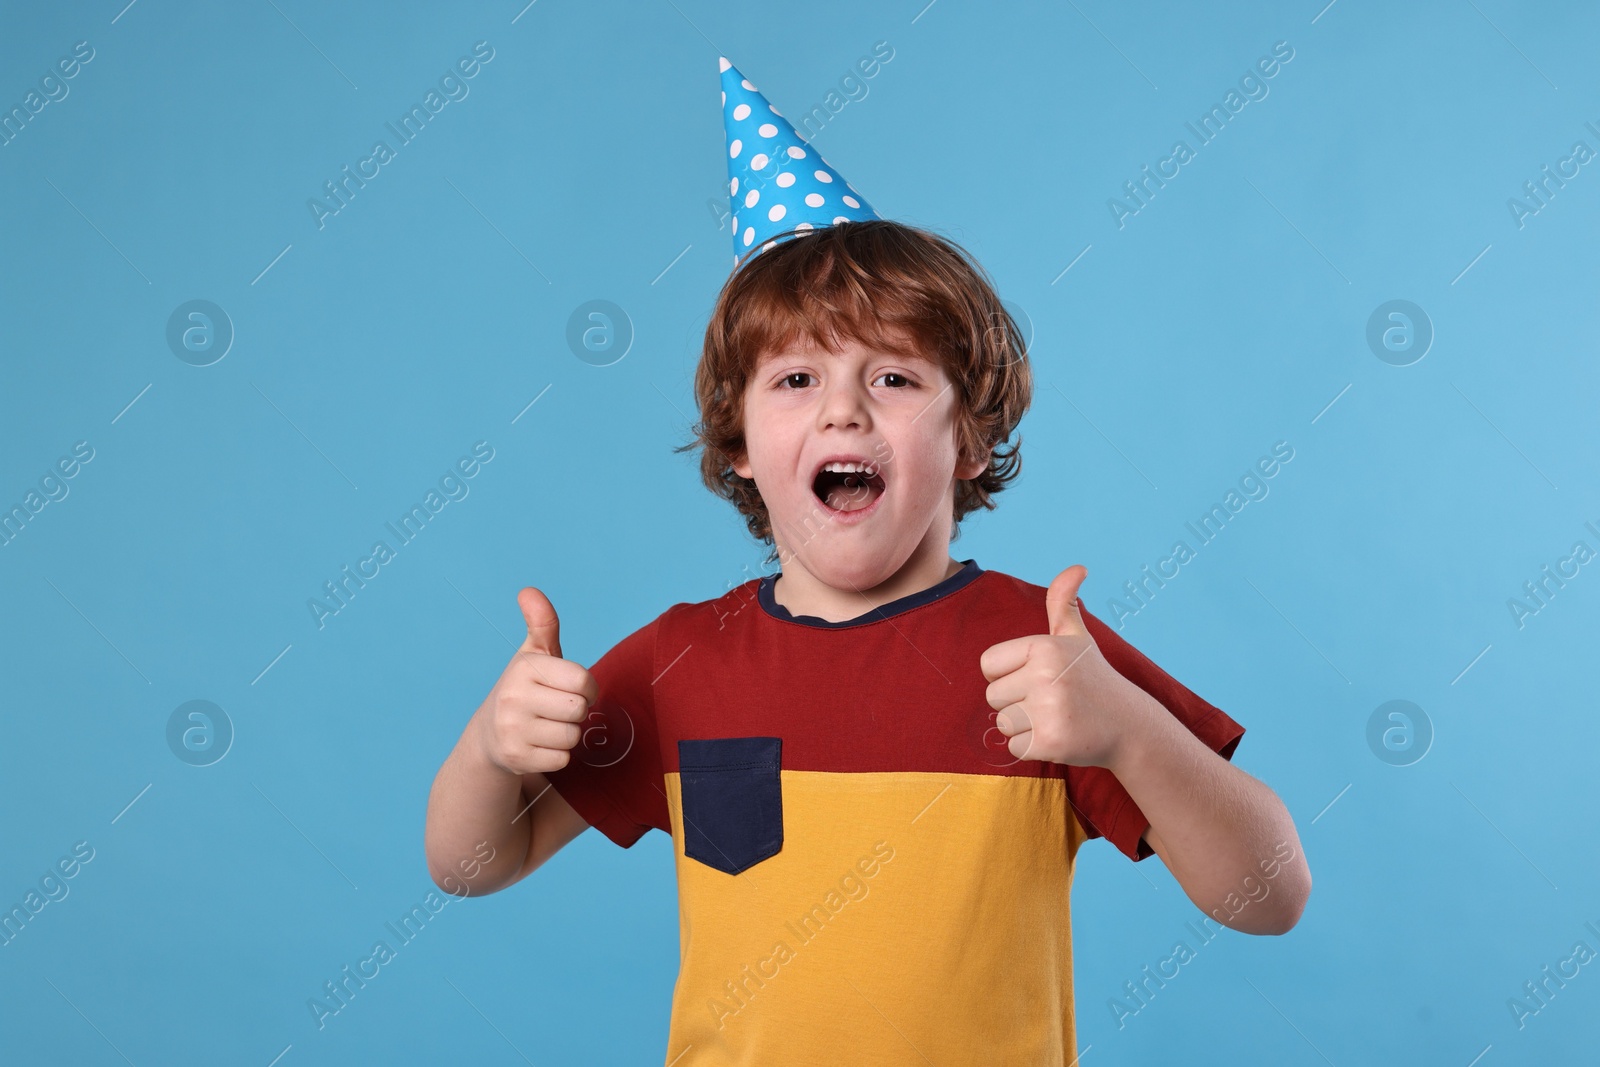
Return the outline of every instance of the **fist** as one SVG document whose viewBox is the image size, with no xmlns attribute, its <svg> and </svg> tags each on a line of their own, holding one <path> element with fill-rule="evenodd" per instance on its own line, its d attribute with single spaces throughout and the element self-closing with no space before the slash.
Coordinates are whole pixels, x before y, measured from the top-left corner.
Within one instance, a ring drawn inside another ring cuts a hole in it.
<svg viewBox="0 0 1600 1067">
<path fill-rule="evenodd" d="M 545 595 L 535 587 L 522 588 L 517 597 L 527 628 L 527 637 L 474 717 L 482 750 L 489 762 L 516 774 L 553 771 L 565 767 L 582 736 L 582 723 L 598 696 L 598 686 L 588 670 L 578 663 L 561 658 L 558 616 Z"/>
<path fill-rule="evenodd" d="M 1063 571 L 1053 580 L 1047 592 L 1048 634 L 1013 639 L 991 646 L 982 655 L 980 665 L 988 684 L 985 700 L 995 712 L 994 726 L 1008 737 L 1008 748 L 1016 758 L 1049 761 L 1078 766 L 1110 766 L 1129 724 L 1115 713 L 1119 687 L 1132 685 L 1108 664 L 1088 632 L 1078 606 L 1078 590 L 1088 571 L 1079 564 Z"/>
</svg>

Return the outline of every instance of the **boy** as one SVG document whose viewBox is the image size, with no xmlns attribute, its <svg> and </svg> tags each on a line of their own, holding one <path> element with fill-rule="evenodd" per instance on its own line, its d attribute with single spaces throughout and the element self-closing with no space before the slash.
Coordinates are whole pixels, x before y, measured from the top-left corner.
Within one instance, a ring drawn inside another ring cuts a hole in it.
<svg viewBox="0 0 1600 1067">
<path fill-rule="evenodd" d="M 426 854 L 437 883 L 480 841 L 495 848 L 473 885 L 490 893 L 530 873 L 591 824 L 624 848 L 654 827 L 674 838 L 682 954 L 665 1060 L 670 1064 L 1069 1064 L 1076 1061 L 1069 908 L 1074 856 L 1085 839 L 1103 835 L 1134 861 L 1158 853 L 1197 905 L 1239 931 L 1283 934 L 1297 922 L 1311 883 L 1291 818 L 1270 788 L 1227 763 L 1244 729 L 1160 670 L 1077 602 L 1084 567 L 1066 568 L 1046 588 L 949 556 L 955 525 L 1017 476 L 1020 445 L 1006 445 L 1031 399 L 1031 374 L 1018 331 L 981 271 L 943 238 L 883 219 L 723 60 L 737 264 L 713 311 L 696 380 L 703 480 L 740 509 L 754 538 L 771 544 L 782 573 L 752 580 L 711 601 L 677 604 L 617 644 L 589 670 L 561 657 L 557 614 L 537 588 L 518 594 L 529 635 L 441 768 L 429 804 Z"/>
</svg>

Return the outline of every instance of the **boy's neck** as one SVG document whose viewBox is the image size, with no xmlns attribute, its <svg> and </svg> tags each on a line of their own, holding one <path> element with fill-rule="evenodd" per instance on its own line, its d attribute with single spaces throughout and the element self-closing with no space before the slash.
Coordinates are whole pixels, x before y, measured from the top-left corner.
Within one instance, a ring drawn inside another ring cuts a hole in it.
<svg viewBox="0 0 1600 1067">
<path fill-rule="evenodd" d="M 772 586 L 773 599 L 792 615 L 817 617 L 830 622 L 841 622 L 856 618 L 880 606 L 932 587 L 958 572 L 963 565 L 951 558 L 946 543 L 936 551 L 925 551 L 921 548 L 889 579 L 871 589 L 836 588 L 825 583 L 810 573 L 796 560 L 792 560 Z"/>
</svg>

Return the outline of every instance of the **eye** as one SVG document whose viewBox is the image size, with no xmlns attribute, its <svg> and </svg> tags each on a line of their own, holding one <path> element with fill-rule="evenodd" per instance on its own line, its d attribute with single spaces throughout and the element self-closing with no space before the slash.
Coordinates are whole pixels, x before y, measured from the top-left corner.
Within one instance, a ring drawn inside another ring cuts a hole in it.
<svg viewBox="0 0 1600 1067">
<path fill-rule="evenodd" d="M 897 388 L 915 387 L 915 383 L 905 376 L 895 372 L 886 372 L 879 376 L 878 380 L 889 379 L 896 379 L 903 384 L 897 385 L 892 385 L 889 387 Z"/>
<path fill-rule="evenodd" d="M 796 385 L 794 379 L 809 379 L 813 377 L 807 372 L 795 372 L 787 375 L 782 379 L 782 383 L 778 388 L 804 388 L 805 382 Z"/>
</svg>

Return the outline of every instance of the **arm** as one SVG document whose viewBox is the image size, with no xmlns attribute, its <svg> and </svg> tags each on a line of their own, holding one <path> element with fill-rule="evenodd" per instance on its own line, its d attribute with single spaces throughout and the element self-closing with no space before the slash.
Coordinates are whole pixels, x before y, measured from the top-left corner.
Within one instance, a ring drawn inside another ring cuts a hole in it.
<svg viewBox="0 0 1600 1067">
<path fill-rule="evenodd" d="M 459 895 L 482 895 L 498 891 L 526 877 L 589 826 L 537 771 L 519 775 L 488 761 L 477 733 L 478 716 L 474 716 L 436 777 L 429 797 L 425 833 L 425 849 L 430 876 L 439 887 Z"/>
<path fill-rule="evenodd" d="M 1156 698 L 1112 667 L 1089 633 L 1076 596 L 1086 571 L 1077 565 L 1059 573 L 1046 594 L 1049 633 L 1001 642 L 984 652 L 980 665 L 990 683 L 986 699 L 998 713 L 995 724 L 1008 738 L 1014 756 L 1109 770 L 1149 824 L 1143 837 L 1201 909 L 1232 928 L 1251 933 L 1285 933 L 1296 924 L 1310 892 L 1311 880 L 1291 817 L 1273 791 L 1214 752 Z"/>
<path fill-rule="evenodd" d="M 1113 690 L 1110 712 L 1129 724 L 1107 765 L 1151 823 L 1143 836 L 1197 906 L 1227 926 L 1245 933 L 1283 934 L 1296 924 L 1309 897 L 1311 879 L 1292 818 L 1274 791 L 1211 750 L 1155 700 L 1131 683 Z"/>
<path fill-rule="evenodd" d="M 436 776 L 429 798 L 424 834 L 425 854 L 430 875 L 439 887 L 458 895 L 495 892 L 525 877 L 588 827 L 587 823 L 549 784 L 545 775 L 567 765 L 581 737 L 580 723 L 599 693 L 594 678 L 580 664 L 560 658 L 558 617 L 543 594 L 530 586 L 518 598 L 529 634 L 469 723 Z"/>
</svg>

